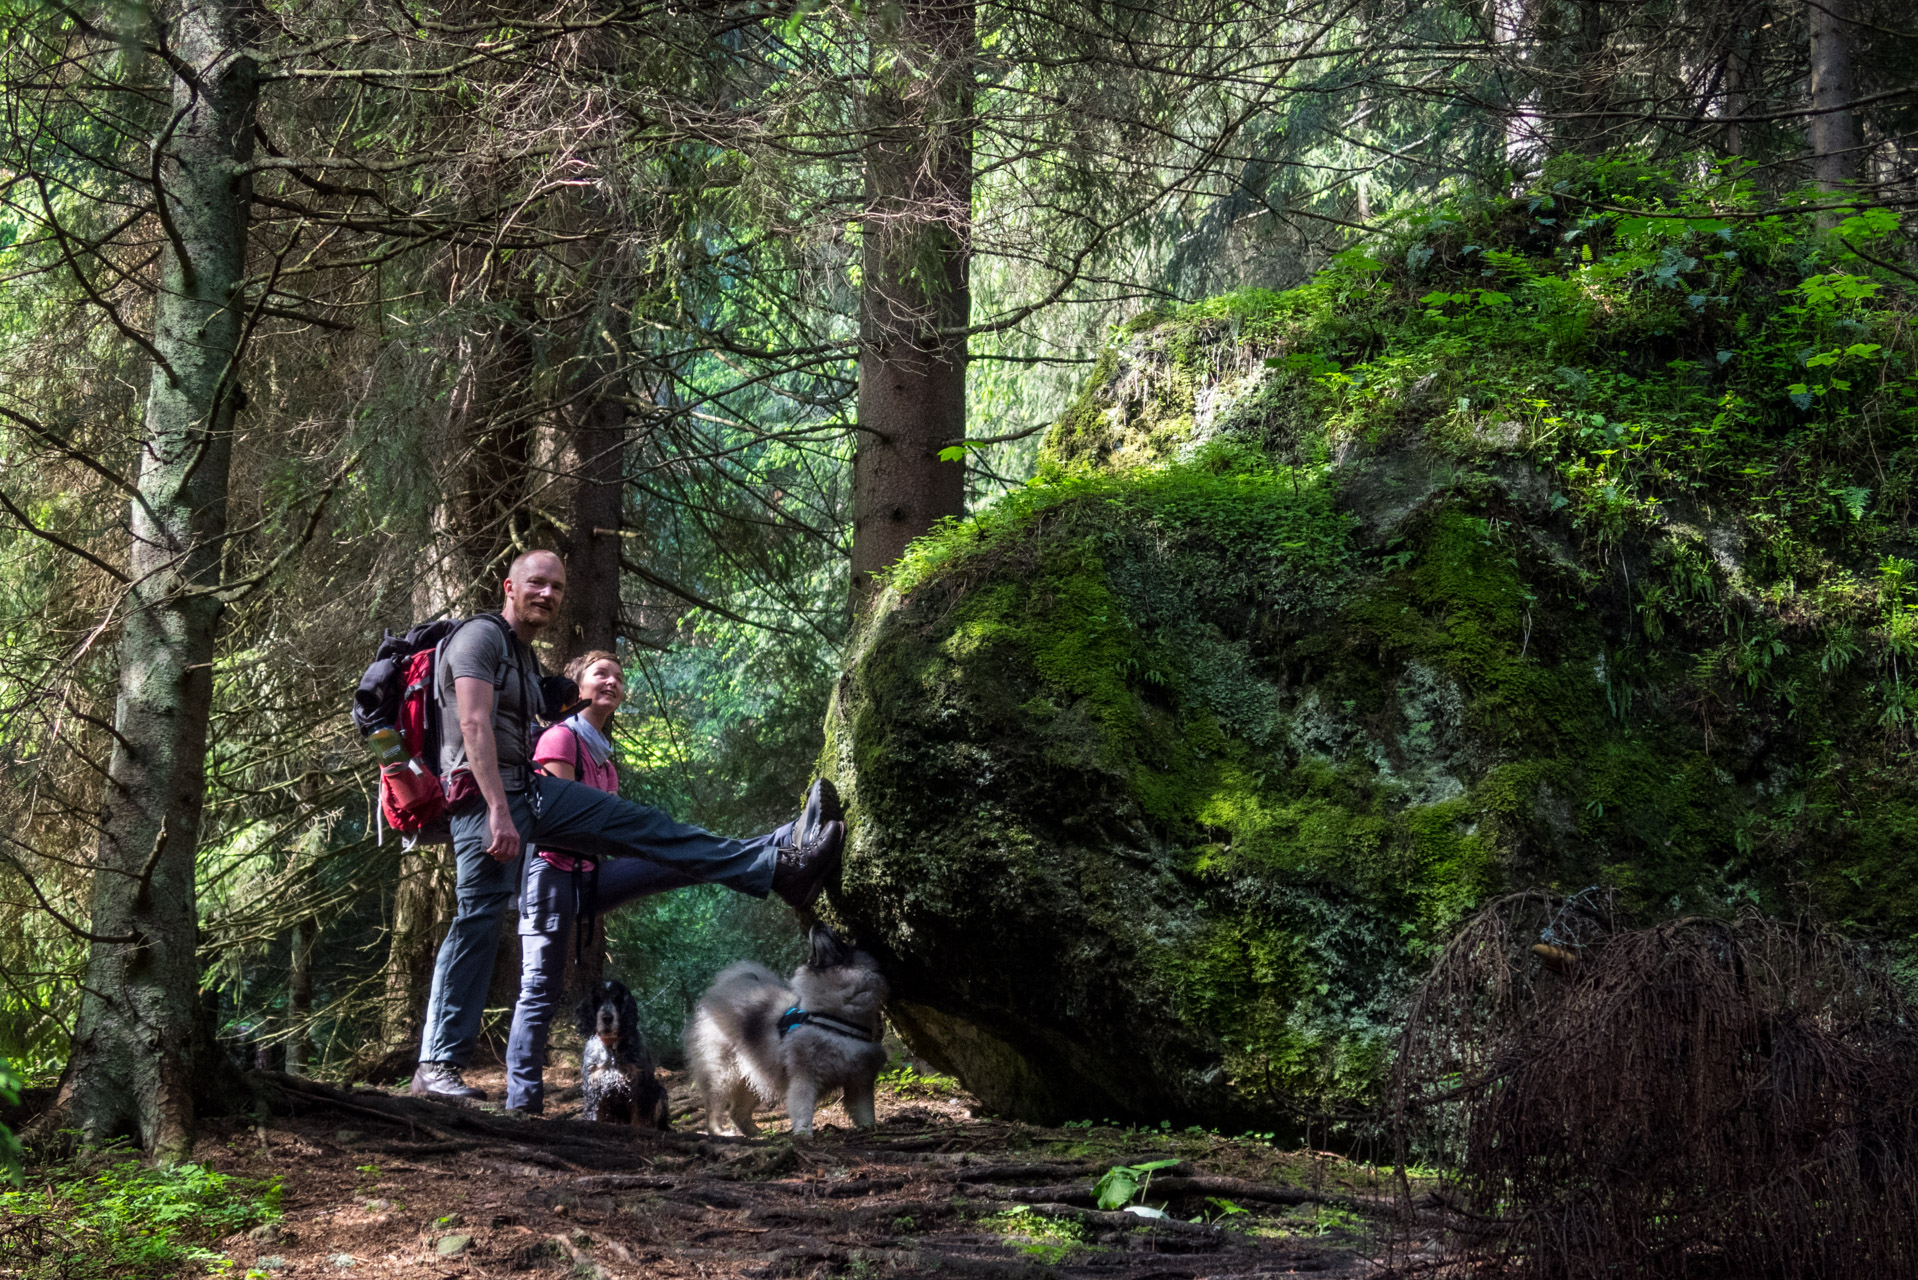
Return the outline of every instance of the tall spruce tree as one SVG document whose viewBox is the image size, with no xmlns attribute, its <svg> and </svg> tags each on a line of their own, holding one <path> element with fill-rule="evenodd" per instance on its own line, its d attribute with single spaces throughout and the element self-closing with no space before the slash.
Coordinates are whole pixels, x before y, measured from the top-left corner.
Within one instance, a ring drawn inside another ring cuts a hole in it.
<svg viewBox="0 0 1918 1280">
<path fill-rule="evenodd" d="M 156 1156 L 183 1159 L 191 1145 L 196 1074 L 214 1065 L 195 1057 L 209 1040 L 199 1019 L 195 855 L 200 833 L 216 629 L 221 617 L 228 472 L 241 393 L 239 356 L 248 313 L 245 295 L 253 131 L 260 84 L 245 4 L 198 0 L 154 13 L 156 42 L 171 51 L 171 109 L 152 144 L 153 213 L 167 233 L 150 340 L 153 369 L 140 450 L 137 491 L 130 495 L 130 540 L 113 738 L 91 901 L 91 944 L 80 1011 L 57 1105 L 68 1124 L 96 1143 L 133 1131 Z"/>
<path fill-rule="evenodd" d="M 973 80 L 977 58 L 976 7 L 972 0 L 903 0 L 874 9 L 865 157 L 866 208 L 863 221 L 857 441 L 853 464 L 852 584 L 856 597 L 872 592 L 875 574 L 897 561 L 908 543 L 940 519 L 964 513 L 964 464 L 946 451 L 959 448 L 965 436 L 973 174 Z"/>
</svg>

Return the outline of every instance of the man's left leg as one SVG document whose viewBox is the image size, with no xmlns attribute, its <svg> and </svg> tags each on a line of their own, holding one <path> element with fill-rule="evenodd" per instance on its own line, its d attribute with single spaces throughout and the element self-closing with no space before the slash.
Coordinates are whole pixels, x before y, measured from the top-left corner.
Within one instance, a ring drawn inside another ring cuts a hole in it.
<svg viewBox="0 0 1918 1280">
<path fill-rule="evenodd" d="M 518 886 L 522 857 L 501 864 L 484 853 L 488 829 L 483 806 L 474 806 L 450 816 L 457 866 L 455 917 L 437 956 L 413 1092 L 450 1097 L 484 1098 L 484 1093 L 465 1084 L 459 1075 L 476 1048 L 503 920 Z M 526 814 L 521 795 L 512 796 L 516 821 L 524 825 Z"/>
</svg>

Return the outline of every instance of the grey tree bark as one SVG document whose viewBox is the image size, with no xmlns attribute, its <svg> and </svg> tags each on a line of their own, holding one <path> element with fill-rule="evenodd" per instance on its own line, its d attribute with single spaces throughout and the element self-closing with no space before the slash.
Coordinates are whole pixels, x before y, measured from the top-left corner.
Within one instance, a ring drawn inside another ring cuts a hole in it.
<svg viewBox="0 0 1918 1280">
<path fill-rule="evenodd" d="M 567 566 L 567 592 L 560 617 L 551 634 L 551 658 L 557 668 L 577 655 L 595 649 L 613 650 L 617 636 L 620 610 L 620 538 L 623 485 L 623 452 L 628 411 L 616 394 L 614 368 L 594 364 L 585 379 L 591 390 L 566 416 L 561 466 L 567 478 L 563 505 L 566 528 L 561 531 L 559 550 Z"/>
<path fill-rule="evenodd" d="M 1854 67 L 1851 43 L 1852 0 L 1809 0 L 1811 115 L 1806 136 L 1813 158 L 1814 177 L 1826 189 L 1840 189 L 1857 182 L 1863 170 L 1856 115 L 1848 105 L 1855 97 Z"/>
<path fill-rule="evenodd" d="M 1751 108 L 1750 86 L 1753 72 L 1751 64 L 1753 40 L 1752 28 L 1748 21 L 1742 21 L 1727 54 L 1723 91 L 1723 115 L 1728 118 L 1723 130 L 1723 149 L 1728 155 L 1741 156 L 1746 153 L 1747 135 L 1742 118 Z"/>
<path fill-rule="evenodd" d="M 435 950 L 453 908 L 453 880 L 450 858 L 440 846 L 426 845 L 402 859 L 401 876 L 395 891 L 382 990 L 381 1047 L 392 1061 L 385 1073 L 403 1076 L 410 1073 L 412 1056 L 417 1052 Z"/>
<path fill-rule="evenodd" d="M 859 434 L 853 469 L 852 581 L 855 603 L 872 595 L 876 574 L 898 560 L 909 542 L 942 517 L 964 514 L 964 463 L 939 459 L 940 451 L 964 440 L 972 175 L 973 76 L 977 41 L 973 0 L 905 0 L 897 7 L 878 10 L 866 156 L 867 208 L 863 226 L 862 314 L 858 402 Z"/>
<path fill-rule="evenodd" d="M 1529 35 L 1537 50 L 1534 71 L 1539 89 L 1539 99 L 1554 152 L 1601 156 L 1623 139 L 1623 116 L 1612 114 L 1619 111 L 1614 54 L 1608 47 L 1610 33 L 1607 12 L 1601 0 L 1550 0 L 1525 6 L 1531 30 L 1518 32 L 1520 40 Z"/>
<path fill-rule="evenodd" d="M 520 318 L 532 311 L 528 299 L 509 300 L 494 307 L 507 313 L 492 328 L 464 333 L 453 356 L 454 372 L 445 429 L 444 497 L 435 512 L 431 568 L 416 595 L 416 612 L 427 617 L 423 604 L 461 614 L 500 607 L 499 589 L 516 539 L 528 532 L 527 499 L 535 429 L 522 394 L 532 379 L 534 358 L 528 324 Z M 449 297 L 449 305 L 459 305 L 468 295 L 476 306 L 487 303 L 489 273 L 497 269 L 488 260 L 472 266 L 456 261 L 452 268 L 456 281 L 463 269 L 481 277 L 466 293 Z"/>
<path fill-rule="evenodd" d="M 168 17 L 168 43 L 180 61 L 172 89 L 172 126 L 157 192 L 168 234 L 154 307 L 153 346 L 164 363 L 152 375 L 131 524 L 130 578 L 120 644 L 115 733 L 91 898 L 91 941 L 80 1011 L 55 1111 L 92 1143 L 131 1133 L 158 1159 L 183 1158 L 192 1140 L 197 1049 L 195 849 L 205 793 L 204 766 L 227 508 L 227 487 L 245 312 L 243 293 L 251 185 L 242 167 L 251 157 L 259 75 L 246 47 L 242 5 L 220 0 L 194 0 Z"/>
<path fill-rule="evenodd" d="M 1526 64 L 1523 47 L 1530 15 L 1527 0 L 1489 0 L 1488 9 L 1491 41 L 1499 50 L 1499 76 L 1506 107 L 1503 146 L 1504 160 L 1515 176 L 1530 172 L 1542 160 L 1541 125 L 1533 115 L 1539 106 L 1534 69 Z"/>
<path fill-rule="evenodd" d="M 312 1045 L 309 1027 L 313 1011 L 315 988 L 313 961 L 319 923 L 309 915 L 297 923 L 291 931 L 288 984 L 288 1022 L 296 1029 L 286 1043 L 286 1069 L 289 1074 L 306 1075 Z"/>
<path fill-rule="evenodd" d="M 297 1076 L 306 1073 L 313 1050 L 311 1026 L 315 994 L 315 948 L 319 926 L 318 919 L 309 913 L 296 919 L 289 930 L 287 1025 L 290 1032 L 285 1045 L 286 1071 Z M 296 902 L 310 901 L 314 887 L 313 866 L 326 848 L 327 822 L 317 815 L 291 843 L 284 882 L 287 899 Z M 319 797 L 317 769 L 302 774 L 298 787 L 302 802 L 317 812 Z"/>
<path fill-rule="evenodd" d="M 594 650 L 615 651 L 621 616 L 621 539 L 627 407 L 618 394 L 623 388 L 615 361 L 591 361 L 583 367 L 580 380 L 586 391 L 579 405 L 566 414 L 561 465 L 566 475 L 565 521 L 559 548 L 568 569 L 568 587 L 558 625 L 553 628 L 551 659 L 558 669 L 580 654 Z M 568 990 L 582 991 L 601 980 L 607 966 L 604 928 L 568 954 Z"/>
</svg>

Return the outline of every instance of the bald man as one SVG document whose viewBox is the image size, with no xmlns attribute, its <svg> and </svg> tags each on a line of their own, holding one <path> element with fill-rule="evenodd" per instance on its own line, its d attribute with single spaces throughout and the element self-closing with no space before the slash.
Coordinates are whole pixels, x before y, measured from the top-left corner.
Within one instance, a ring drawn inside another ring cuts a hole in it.
<svg viewBox="0 0 1918 1280">
<path fill-rule="evenodd" d="M 412 1092 L 450 1098 L 485 1098 L 460 1075 L 476 1047 L 502 923 L 519 884 L 522 863 L 530 844 L 593 858 L 646 858 L 689 883 L 717 883 L 761 898 L 775 892 L 794 906 L 810 905 L 838 866 L 844 831 L 837 795 L 824 779 L 812 784 L 799 820 L 755 839 L 726 839 L 674 821 L 664 813 L 575 782 L 536 773 L 531 760 L 542 671 L 529 643 L 557 618 L 565 590 L 566 570 L 558 555 L 538 550 L 516 558 L 504 584 L 503 626 L 479 618 L 461 627 L 444 643 L 438 665 L 436 693 L 442 721 L 441 776 L 447 782 L 449 819 L 457 865 L 456 914 L 437 958 Z"/>
</svg>

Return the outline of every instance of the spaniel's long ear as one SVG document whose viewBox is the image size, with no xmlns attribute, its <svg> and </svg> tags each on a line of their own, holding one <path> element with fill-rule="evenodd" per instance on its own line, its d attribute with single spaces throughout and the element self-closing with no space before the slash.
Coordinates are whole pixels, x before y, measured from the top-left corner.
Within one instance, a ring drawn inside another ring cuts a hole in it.
<svg viewBox="0 0 1918 1280">
<path fill-rule="evenodd" d="M 640 1014 L 637 999 L 631 991 L 627 990 L 624 994 L 620 1007 L 621 1031 L 623 1036 L 627 1036 L 636 1040 L 640 1039 Z"/>
</svg>

